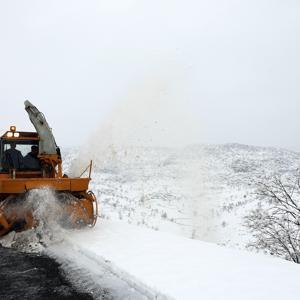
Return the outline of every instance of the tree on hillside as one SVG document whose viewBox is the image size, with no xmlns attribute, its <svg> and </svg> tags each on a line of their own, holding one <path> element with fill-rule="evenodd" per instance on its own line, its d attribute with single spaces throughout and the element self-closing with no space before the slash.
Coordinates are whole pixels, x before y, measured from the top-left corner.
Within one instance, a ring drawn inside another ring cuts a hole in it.
<svg viewBox="0 0 300 300">
<path fill-rule="evenodd" d="M 260 202 L 259 207 L 251 212 L 246 218 L 246 226 L 252 231 L 255 240 L 247 246 L 251 248 L 262 249 L 273 255 L 281 257 L 295 262 L 300 264 L 300 174 L 291 179 L 286 178 L 284 179 L 276 177 L 266 183 L 260 183 L 257 192 Z"/>
</svg>

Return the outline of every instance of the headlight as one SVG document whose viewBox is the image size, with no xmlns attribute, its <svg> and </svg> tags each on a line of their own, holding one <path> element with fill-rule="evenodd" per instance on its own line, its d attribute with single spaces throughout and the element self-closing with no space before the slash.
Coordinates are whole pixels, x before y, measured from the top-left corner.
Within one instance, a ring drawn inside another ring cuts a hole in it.
<svg viewBox="0 0 300 300">
<path fill-rule="evenodd" d="M 19 132 L 15 132 L 14 134 L 13 132 L 13 136 L 18 138 L 20 136 Z"/>
<path fill-rule="evenodd" d="M 13 132 L 8 132 L 7 135 L 7 137 L 13 137 Z"/>
</svg>

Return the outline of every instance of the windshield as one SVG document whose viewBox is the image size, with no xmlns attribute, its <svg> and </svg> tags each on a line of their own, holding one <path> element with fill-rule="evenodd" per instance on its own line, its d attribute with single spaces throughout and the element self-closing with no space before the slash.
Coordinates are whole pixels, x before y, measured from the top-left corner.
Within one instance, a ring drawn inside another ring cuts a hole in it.
<svg viewBox="0 0 300 300">
<path fill-rule="evenodd" d="M 22 156 L 26 156 L 31 150 L 31 146 L 35 144 L 30 145 L 16 144 L 16 148 L 15 149 L 20 151 L 22 155 Z M 10 144 L 4 144 L 4 152 L 9 149 L 11 148 Z"/>
<path fill-rule="evenodd" d="M 23 164 L 23 160 L 31 151 L 31 147 L 34 146 L 38 146 L 38 141 L 17 141 L 15 142 L 2 140 L 1 143 L 0 164 L 0 168 L 1 172 L 6 172 L 8 171 L 7 162 L 7 155 L 4 154 L 7 153 L 12 150 L 16 153 L 14 154 L 9 154 L 13 161 L 14 160 L 16 159 L 21 162 L 19 167 L 16 167 L 16 169 L 22 169 L 24 168 Z"/>
</svg>

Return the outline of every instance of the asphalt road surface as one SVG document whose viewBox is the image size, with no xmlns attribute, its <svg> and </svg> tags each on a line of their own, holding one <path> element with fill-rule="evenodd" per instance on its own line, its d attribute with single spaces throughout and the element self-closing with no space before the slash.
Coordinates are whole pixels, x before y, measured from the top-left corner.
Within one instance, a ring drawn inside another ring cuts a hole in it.
<svg viewBox="0 0 300 300">
<path fill-rule="evenodd" d="M 16 250 L 4 248 L 0 247 L 0 299 L 54 299 L 71 299 L 86 300 L 93 299 L 92 294 L 86 293 L 78 292 L 65 277 L 62 271 L 57 263 L 51 259 L 45 256 L 34 254 L 30 254 L 22 253 Z M 105 296 L 101 299 L 108 299 Z"/>
</svg>

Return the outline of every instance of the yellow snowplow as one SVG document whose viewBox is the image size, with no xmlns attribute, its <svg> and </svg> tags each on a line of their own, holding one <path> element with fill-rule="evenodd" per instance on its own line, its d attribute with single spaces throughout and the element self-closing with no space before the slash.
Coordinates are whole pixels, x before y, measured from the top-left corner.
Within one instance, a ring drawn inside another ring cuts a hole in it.
<svg viewBox="0 0 300 300">
<path fill-rule="evenodd" d="M 25 107 L 30 119 L 37 132 L 26 132 L 18 131 L 15 126 L 11 126 L 9 130 L 2 135 L 0 141 L 0 237 L 12 231 L 18 232 L 33 228 L 39 224 L 39 221 L 35 215 L 32 203 L 26 203 L 26 196 L 31 190 L 48 188 L 54 192 L 61 208 L 60 223 L 67 227 L 75 228 L 79 228 L 87 226 L 94 226 L 96 222 L 98 210 L 96 197 L 88 188 L 91 177 L 92 162 L 90 165 L 88 177 L 70 178 L 62 173 L 62 160 L 60 150 L 57 146 L 51 129 L 48 124 L 43 114 L 33 105 L 29 101 L 25 101 Z"/>
</svg>

